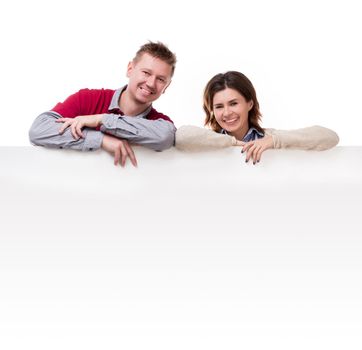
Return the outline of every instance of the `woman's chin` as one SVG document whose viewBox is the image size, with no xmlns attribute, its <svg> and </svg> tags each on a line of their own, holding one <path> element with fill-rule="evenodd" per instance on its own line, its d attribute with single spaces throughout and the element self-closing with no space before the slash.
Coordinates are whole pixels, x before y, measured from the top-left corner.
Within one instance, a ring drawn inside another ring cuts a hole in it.
<svg viewBox="0 0 362 350">
<path fill-rule="evenodd" d="M 224 125 L 223 128 L 226 132 L 230 134 L 231 133 L 233 133 L 237 131 L 238 129 L 238 127 L 233 127 L 229 125 Z"/>
</svg>

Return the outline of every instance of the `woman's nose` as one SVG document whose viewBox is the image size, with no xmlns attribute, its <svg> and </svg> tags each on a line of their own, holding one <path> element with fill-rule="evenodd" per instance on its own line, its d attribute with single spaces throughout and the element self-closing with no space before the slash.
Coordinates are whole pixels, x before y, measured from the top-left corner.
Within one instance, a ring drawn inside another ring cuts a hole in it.
<svg viewBox="0 0 362 350">
<path fill-rule="evenodd" d="M 225 106 L 223 109 L 223 116 L 228 116 L 230 113 L 231 112 L 228 106 Z"/>
</svg>

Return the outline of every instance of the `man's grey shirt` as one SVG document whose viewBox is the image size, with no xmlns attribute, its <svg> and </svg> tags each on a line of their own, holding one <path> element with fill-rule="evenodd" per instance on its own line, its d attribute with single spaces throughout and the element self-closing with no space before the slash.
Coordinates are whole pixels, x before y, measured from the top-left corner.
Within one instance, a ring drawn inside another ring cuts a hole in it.
<svg viewBox="0 0 362 350">
<path fill-rule="evenodd" d="M 29 133 L 29 137 L 32 144 L 54 148 L 67 148 L 85 151 L 91 151 L 101 148 L 104 134 L 109 134 L 121 139 L 125 139 L 132 144 L 138 144 L 157 151 L 161 151 L 174 146 L 175 135 L 176 129 L 172 122 L 167 121 L 163 119 L 151 120 L 146 119 L 153 106 L 150 106 L 140 114 L 135 116 L 119 115 L 119 99 L 126 86 L 116 90 L 113 96 L 108 109 L 111 113 L 104 114 L 100 131 L 90 128 L 85 127 L 82 131 L 84 137 L 76 140 L 71 133 L 70 128 L 66 129 L 63 134 L 58 134 L 62 124 L 55 121 L 63 116 L 53 111 L 48 111 L 41 114 L 36 118 L 31 127 Z"/>
</svg>

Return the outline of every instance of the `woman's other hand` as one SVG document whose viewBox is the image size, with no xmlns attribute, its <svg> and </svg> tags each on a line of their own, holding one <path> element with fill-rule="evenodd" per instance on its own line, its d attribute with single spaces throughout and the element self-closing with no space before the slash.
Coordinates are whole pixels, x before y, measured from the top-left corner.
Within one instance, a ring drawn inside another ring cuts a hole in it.
<svg viewBox="0 0 362 350">
<path fill-rule="evenodd" d="M 239 145 L 242 146 L 242 153 L 246 153 L 246 160 L 244 161 L 248 162 L 251 158 L 253 161 L 254 166 L 256 163 L 260 161 L 261 157 L 262 154 L 265 150 L 274 148 L 274 144 L 273 139 L 271 135 L 266 135 L 265 137 L 253 141 L 247 142 L 238 141 Z"/>
</svg>

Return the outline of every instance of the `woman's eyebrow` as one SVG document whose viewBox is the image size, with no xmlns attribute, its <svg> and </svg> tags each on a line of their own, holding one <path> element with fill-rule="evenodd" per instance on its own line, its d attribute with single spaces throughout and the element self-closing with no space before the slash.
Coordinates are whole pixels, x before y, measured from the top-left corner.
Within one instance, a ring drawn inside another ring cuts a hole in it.
<svg viewBox="0 0 362 350">
<path fill-rule="evenodd" d="M 238 100 L 239 99 L 235 98 L 233 99 L 226 102 L 228 103 L 237 102 Z M 221 102 L 219 103 L 215 103 L 214 106 L 220 105 L 224 104 Z"/>
</svg>

